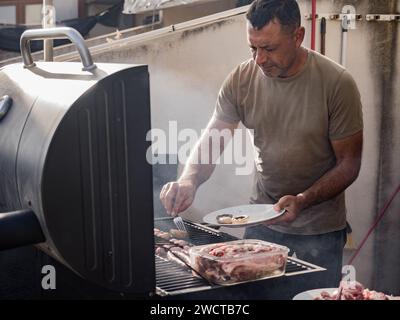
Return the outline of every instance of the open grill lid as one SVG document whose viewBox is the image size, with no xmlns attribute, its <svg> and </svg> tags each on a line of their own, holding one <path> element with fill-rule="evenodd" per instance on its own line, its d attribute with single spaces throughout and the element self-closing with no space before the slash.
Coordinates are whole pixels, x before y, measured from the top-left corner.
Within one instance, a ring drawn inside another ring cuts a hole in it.
<svg viewBox="0 0 400 320">
<path fill-rule="evenodd" d="M 145 138 L 150 128 L 149 69 L 144 65 L 108 64 L 101 63 L 94 65 L 83 39 L 74 29 L 66 28 L 28 30 L 20 39 L 24 64 L 16 64 L 3 67 L 0 71 L 0 97 L 9 96 L 13 103 L 0 121 L 0 227 L 9 230 L 6 240 L 0 234 L 0 250 L 17 246 L 38 243 L 40 248 L 84 278 L 104 287 L 121 292 L 149 292 L 154 290 L 155 278 L 153 243 L 153 205 L 152 168 L 145 157 L 150 144 Z M 28 43 L 35 39 L 61 38 L 68 38 L 76 44 L 81 55 L 82 62 L 32 62 Z M 37 221 L 24 226 L 26 230 L 35 225 L 35 237 L 21 238 L 21 222 Z M 20 210 L 18 215 L 6 212 Z"/>
</svg>

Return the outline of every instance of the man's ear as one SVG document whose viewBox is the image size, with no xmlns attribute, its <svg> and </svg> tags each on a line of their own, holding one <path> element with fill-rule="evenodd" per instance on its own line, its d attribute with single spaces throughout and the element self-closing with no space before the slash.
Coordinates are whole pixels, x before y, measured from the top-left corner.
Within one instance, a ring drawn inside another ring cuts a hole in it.
<svg viewBox="0 0 400 320">
<path fill-rule="evenodd" d="M 301 28 L 300 26 L 296 32 L 295 36 L 296 46 L 298 48 L 300 47 L 304 39 L 305 33 L 305 28 L 301 26 Z"/>
</svg>

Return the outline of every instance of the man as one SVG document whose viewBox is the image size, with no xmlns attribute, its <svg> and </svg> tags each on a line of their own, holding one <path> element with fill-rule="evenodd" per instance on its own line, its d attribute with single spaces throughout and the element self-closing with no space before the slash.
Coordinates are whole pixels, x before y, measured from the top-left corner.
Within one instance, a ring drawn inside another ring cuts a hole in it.
<svg viewBox="0 0 400 320">
<path fill-rule="evenodd" d="M 360 97 L 356 84 L 348 72 L 336 63 L 302 46 L 305 30 L 300 24 L 301 20 L 298 4 L 295 0 L 255 0 L 247 13 L 247 28 L 248 42 L 253 58 L 240 64 L 226 79 L 220 91 L 213 116 L 206 129 L 234 130 L 240 121 L 247 127 L 254 130 L 254 144 L 256 152 L 256 170 L 252 203 L 274 203 L 277 211 L 285 209 L 285 214 L 263 225 L 247 228 L 245 237 L 261 239 L 286 245 L 300 258 L 328 269 L 316 283 L 315 287 L 336 287 L 341 277 L 342 256 L 346 238 L 346 215 L 344 191 L 357 178 L 361 162 L 363 127 Z M 161 191 L 160 198 L 169 213 L 174 216 L 191 205 L 198 187 L 211 176 L 214 168 L 213 164 L 194 164 L 189 161 L 178 181 L 166 184 Z M 192 157 L 198 157 L 202 146 L 208 139 L 207 135 L 203 135 Z"/>
</svg>

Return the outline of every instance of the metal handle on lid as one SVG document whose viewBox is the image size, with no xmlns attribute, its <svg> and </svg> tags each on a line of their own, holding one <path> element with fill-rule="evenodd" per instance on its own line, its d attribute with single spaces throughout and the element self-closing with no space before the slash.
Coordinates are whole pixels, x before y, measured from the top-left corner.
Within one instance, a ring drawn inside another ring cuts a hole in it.
<svg viewBox="0 0 400 320">
<path fill-rule="evenodd" d="M 25 209 L 17 211 L 4 213 L 0 213 L 0 251 L 14 248 L 22 246 L 35 244 L 45 242 L 46 240 L 39 222 L 34 212 L 29 209 Z"/>
<path fill-rule="evenodd" d="M 91 70 L 96 68 L 96 66 L 93 62 L 91 55 L 85 43 L 83 38 L 80 33 L 76 30 L 72 28 L 68 27 L 59 27 L 57 28 L 38 29 L 34 29 L 26 30 L 21 36 L 20 43 L 21 53 L 24 63 L 24 68 L 29 68 L 35 66 L 35 64 L 33 61 L 30 48 L 30 41 L 33 40 L 56 39 L 64 39 L 68 38 L 77 48 L 81 58 L 83 66 L 83 70 L 86 71 Z"/>
</svg>

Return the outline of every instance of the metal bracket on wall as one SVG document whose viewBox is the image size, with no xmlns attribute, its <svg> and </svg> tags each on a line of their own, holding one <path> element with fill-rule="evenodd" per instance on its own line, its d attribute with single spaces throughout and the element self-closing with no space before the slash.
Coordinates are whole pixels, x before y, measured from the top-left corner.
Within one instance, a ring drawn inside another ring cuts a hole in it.
<svg viewBox="0 0 400 320">
<path fill-rule="evenodd" d="M 386 22 L 395 21 L 400 22 L 400 15 L 398 14 L 367 14 L 366 17 L 366 21 L 371 21 Z"/>
<path fill-rule="evenodd" d="M 316 14 L 316 19 L 320 19 L 324 18 L 327 20 L 344 20 L 345 16 L 351 20 L 356 20 L 358 21 L 363 20 L 363 16 L 360 14 L 341 14 L 327 13 L 325 14 Z M 305 14 L 304 16 L 306 20 L 311 20 L 312 18 L 312 14 Z"/>
<path fill-rule="evenodd" d="M 326 13 L 324 14 L 316 14 L 316 19 L 320 19 L 324 18 L 327 20 L 339 20 L 337 21 L 343 20 L 347 17 L 347 20 L 354 20 L 359 21 L 363 20 L 363 15 L 359 14 L 342 14 Z M 388 22 L 395 21 L 400 22 L 400 14 L 368 14 L 366 15 L 365 16 L 365 20 L 371 22 L 369 21 Z M 306 20 L 311 20 L 312 18 L 312 14 L 305 14 L 304 16 Z"/>
</svg>

